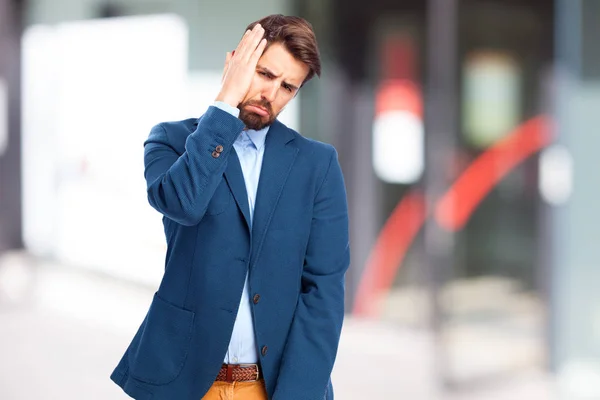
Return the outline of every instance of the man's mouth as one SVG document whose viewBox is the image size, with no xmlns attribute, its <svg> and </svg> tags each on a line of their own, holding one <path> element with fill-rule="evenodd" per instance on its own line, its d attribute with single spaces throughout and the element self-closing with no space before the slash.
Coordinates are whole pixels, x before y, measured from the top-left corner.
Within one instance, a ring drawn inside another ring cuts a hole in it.
<svg viewBox="0 0 600 400">
<path fill-rule="evenodd" d="M 270 115 L 268 111 L 263 107 L 254 105 L 247 105 L 249 111 L 253 112 L 260 115 L 261 116 L 265 117 Z"/>
</svg>

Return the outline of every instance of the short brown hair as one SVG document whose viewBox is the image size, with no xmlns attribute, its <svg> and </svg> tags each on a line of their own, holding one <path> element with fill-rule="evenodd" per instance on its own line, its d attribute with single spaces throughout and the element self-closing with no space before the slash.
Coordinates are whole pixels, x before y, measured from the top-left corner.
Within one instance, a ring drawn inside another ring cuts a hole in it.
<svg viewBox="0 0 600 400">
<path fill-rule="evenodd" d="M 315 34 L 312 25 L 303 18 L 294 16 L 286 16 L 279 14 L 274 14 L 263 18 L 250 24 L 246 29 L 252 29 L 258 22 L 265 30 L 265 38 L 268 40 L 267 47 L 274 43 L 281 43 L 292 55 L 296 59 L 306 64 L 309 68 L 309 72 L 303 83 L 307 82 L 316 75 L 320 77 L 321 69 L 321 65 L 320 56 Z"/>
</svg>

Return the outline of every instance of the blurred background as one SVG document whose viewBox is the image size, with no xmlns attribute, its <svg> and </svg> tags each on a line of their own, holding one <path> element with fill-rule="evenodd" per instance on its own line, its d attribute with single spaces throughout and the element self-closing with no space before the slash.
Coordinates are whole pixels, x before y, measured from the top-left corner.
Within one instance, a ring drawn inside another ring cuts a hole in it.
<svg viewBox="0 0 600 400">
<path fill-rule="evenodd" d="M 235 48 L 247 24 L 271 13 L 302 15 L 314 24 L 323 60 L 323 76 L 308 83 L 280 118 L 303 135 L 336 145 L 346 179 L 351 217 L 352 263 L 347 276 L 347 316 L 333 377 L 339 399 L 600 399 L 600 206 L 600 131 L 600 0 L 257 0 L 253 1 L 161 0 L 0 0 L 0 399 L 126 399 L 108 377 L 142 319 L 161 277 L 165 248 L 160 216 L 147 204 L 143 174 L 143 142 L 154 123 L 200 116 L 217 95 L 225 53 Z"/>
</svg>

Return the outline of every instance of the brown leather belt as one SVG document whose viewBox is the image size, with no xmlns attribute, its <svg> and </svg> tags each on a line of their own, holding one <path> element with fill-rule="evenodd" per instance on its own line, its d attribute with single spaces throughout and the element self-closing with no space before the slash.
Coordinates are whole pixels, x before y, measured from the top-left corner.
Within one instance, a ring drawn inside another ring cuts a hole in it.
<svg viewBox="0 0 600 400">
<path fill-rule="evenodd" d="M 260 372 L 258 364 L 240 364 L 236 365 L 232 364 L 223 364 L 216 378 L 216 381 L 221 381 L 230 383 L 235 382 L 239 382 L 258 381 L 260 377 Z"/>
</svg>

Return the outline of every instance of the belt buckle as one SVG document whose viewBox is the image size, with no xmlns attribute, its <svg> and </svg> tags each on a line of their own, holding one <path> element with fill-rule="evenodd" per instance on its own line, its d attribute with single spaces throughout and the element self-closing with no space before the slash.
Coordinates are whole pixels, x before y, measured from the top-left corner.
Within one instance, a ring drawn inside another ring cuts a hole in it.
<svg viewBox="0 0 600 400">
<path fill-rule="evenodd" d="M 260 376 L 259 368 L 258 364 L 238 364 L 239 367 L 244 368 L 250 367 L 254 367 L 256 371 L 256 379 L 252 380 L 245 380 L 239 382 L 249 382 L 258 381 Z"/>
</svg>

